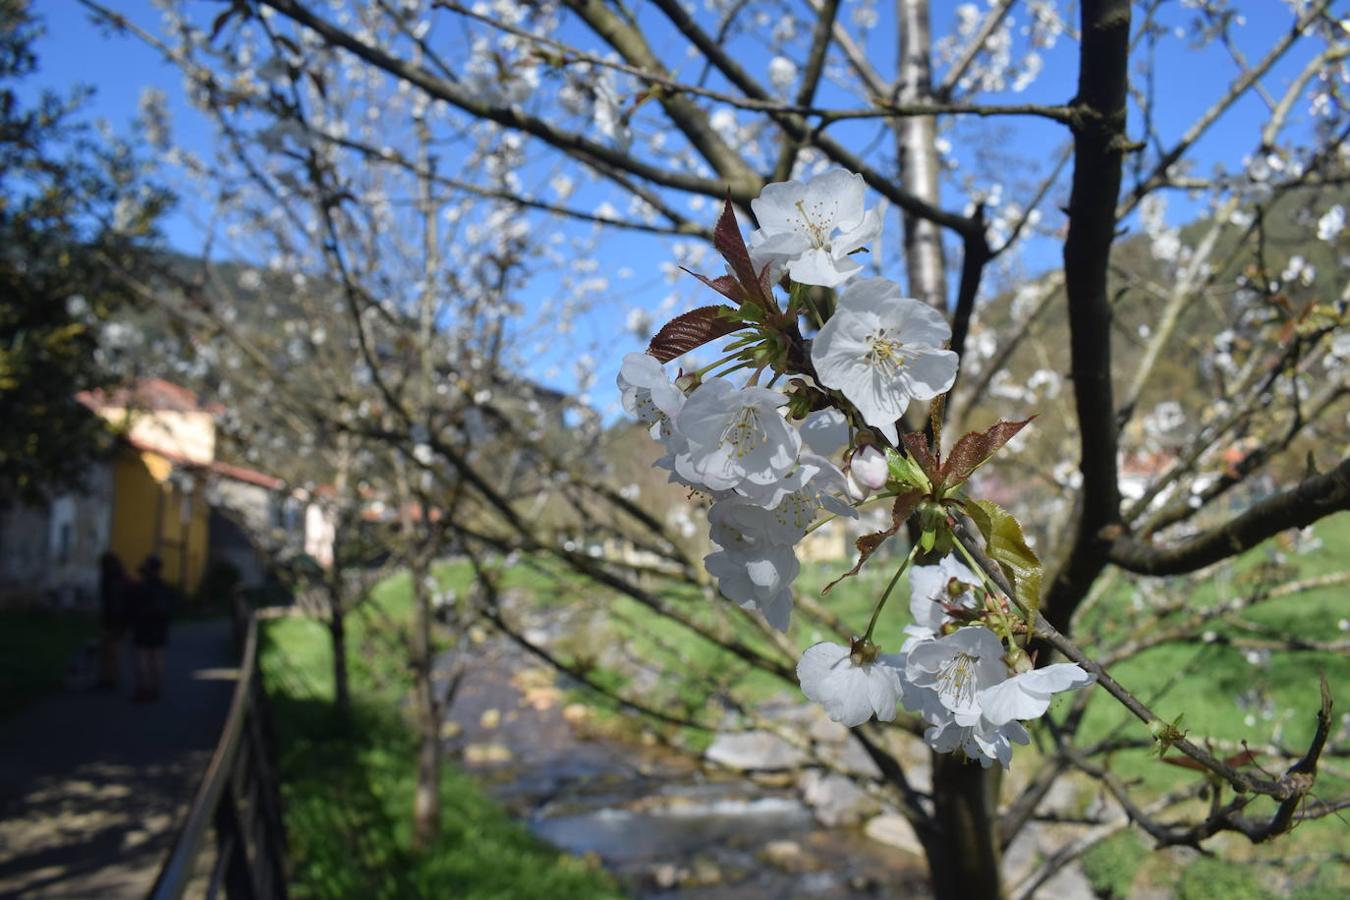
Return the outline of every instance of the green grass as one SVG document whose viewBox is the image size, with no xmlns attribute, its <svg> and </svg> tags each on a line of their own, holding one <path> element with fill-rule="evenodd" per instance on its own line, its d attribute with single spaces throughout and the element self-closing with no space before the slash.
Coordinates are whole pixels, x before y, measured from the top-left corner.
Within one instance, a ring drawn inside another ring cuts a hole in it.
<svg viewBox="0 0 1350 900">
<path fill-rule="evenodd" d="M 351 671 L 354 704 L 352 728 L 340 729 L 332 712 L 331 657 L 326 629 L 318 622 L 296 619 L 267 621 L 262 632 L 261 661 L 278 733 L 284 805 L 293 870 L 292 896 L 299 898 L 381 898 L 445 897 L 470 898 L 599 898 L 619 896 L 608 878 L 582 861 L 555 852 L 512 821 L 461 772 L 447 763 L 442 781 L 443 832 L 434 846 L 419 854 L 409 849 L 415 752 L 414 737 L 399 708 L 409 680 L 397 654 L 374 617 L 353 617 L 349 644 L 353 649 Z M 405 577 L 382 584 L 374 600 L 396 623 L 409 611 L 408 583 Z"/>
<path fill-rule="evenodd" d="M 1099 844 L 1084 855 L 1081 862 L 1084 873 L 1097 895 L 1105 900 L 1123 900 L 1129 896 L 1131 885 L 1140 866 L 1149 854 L 1138 836 L 1132 831 L 1122 831 Z"/>
<path fill-rule="evenodd" d="M 1183 715 L 1181 726 L 1192 740 L 1244 741 L 1257 746 L 1273 742 L 1300 753 L 1312 737 L 1319 700 L 1318 676 L 1325 674 L 1339 710 L 1347 700 L 1344 686 L 1350 684 L 1350 657 L 1326 652 L 1273 652 L 1267 660 L 1250 660 L 1245 651 L 1222 640 L 1252 635 L 1234 626 L 1211 624 L 1219 642 L 1161 645 L 1113 667 L 1112 675 L 1167 720 Z M 1157 854 L 1113 853 L 1121 844 L 1108 844 L 1088 858 L 1100 871 L 1111 870 L 1112 889 L 1143 868 L 1154 885 L 1177 884 L 1177 897 L 1266 897 L 1292 886 L 1298 896 L 1335 896 L 1350 893 L 1350 867 L 1326 860 L 1329 855 L 1342 852 L 1350 825 L 1335 815 L 1299 824 L 1291 834 L 1257 847 L 1234 835 L 1209 844 L 1223 860 L 1200 860 L 1180 866 Z M 1350 548 L 1350 516 L 1340 515 L 1325 520 L 1314 529 L 1323 544 L 1318 550 L 1295 555 L 1275 540 L 1248 552 L 1229 569 L 1198 581 L 1173 578 L 1162 585 L 1168 597 L 1184 596 L 1184 609 L 1159 621 L 1155 613 L 1135 608 L 1132 589 L 1122 584 L 1106 595 L 1099 609 L 1078 625 L 1105 648 L 1147 633 L 1221 601 L 1296 580 L 1345 570 Z M 1269 601 L 1243 613 L 1243 621 L 1299 637 L 1330 642 L 1342 635 L 1338 622 L 1350 616 L 1350 588 L 1340 584 Z M 1161 761 L 1149 749 L 1121 750 L 1105 758 L 1114 772 L 1147 798 L 1204 777 Z M 1142 725 L 1101 691 L 1094 693 L 1080 732 L 1080 745 L 1113 735 L 1124 738 L 1143 738 Z M 1350 779 L 1323 770 L 1305 809 L 1315 809 L 1320 800 L 1350 795 Z M 1251 817 L 1269 816 L 1275 803 L 1261 798 L 1246 810 Z M 1270 772 L 1279 771 L 1278 761 L 1259 757 L 1256 762 Z M 1190 815 L 1204 815 L 1198 800 L 1189 808 Z"/>
<path fill-rule="evenodd" d="M 1176 885 L 1175 900 L 1211 900 L 1219 896 L 1226 900 L 1265 900 L 1273 895 L 1262 887 L 1256 873 L 1249 868 L 1234 865 L 1230 862 L 1218 859 L 1203 858 L 1193 861 L 1182 870 Z"/>
<path fill-rule="evenodd" d="M 0 616 L 0 718 L 8 718 L 32 702 L 63 687 L 70 662 L 85 642 L 97 636 L 98 624 L 93 616 L 84 614 L 38 611 L 4 611 Z"/>
</svg>

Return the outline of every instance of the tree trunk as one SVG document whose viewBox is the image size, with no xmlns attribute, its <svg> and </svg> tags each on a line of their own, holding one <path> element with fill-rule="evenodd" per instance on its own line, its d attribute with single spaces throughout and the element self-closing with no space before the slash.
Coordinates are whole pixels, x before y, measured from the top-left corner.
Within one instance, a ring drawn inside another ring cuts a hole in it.
<svg viewBox="0 0 1350 900">
<path fill-rule="evenodd" d="M 412 846 L 414 850 L 425 850 L 433 844 L 439 835 L 441 814 L 440 789 L 441 750 L 440 745 L 440 706 L 436 698 L 432 653 L 431 630 L 433 622 L 431 600 L 426 587 L 427 567 L 419 561 L 412 567 L 413 623 L 411 668 L 413 672 L 418 742 L 418 752 L 414 801 Z"/>
<path fill-rule="evenodd" d="M 958 755 L 933 753 L 932 757 L 934 814 L 940 833 L 925 846 L 934 895 L 937 900 L 997 900 L 1003 896 L 1000 869 L 1001 856 L 996 831 L 996 817 L 1001 769 L 984 769 Z"/>
<path fill-rule="evenodd" d="M 340 603 L 340 597 L 334 597 L 331 602 L 328 626 L 332 653 L 334 692 L 334 712 L 340 727 L 345 730 L 351 726 L 351 707 L 345 627 L 345 614 Z"/>
<path fill-rule="evenodd" d="M 896 9 L 899 32 L 898 63 L 898 100 L 903 103 L 922 103 L 932 100 L 931 55 L 931 32 L 928 0 L 897 0 Z M 910 294 L 945 313 L 947 306 L 945 260 L 940 227 L 931 222 L 906 213 L 903 217 L 905 262 Z M 936 119 L 930 116 L 907 116 L 899 119 L 896 126 L 899 168 L 904 188 L 924 200 L 936 205 L 939 199 L 939 158 L 936 147 Z"/>
<path fill-rule="evenodd" d="M 935 836 L 925 843 L 933 889 L 938 900 L 982 900 L 1001 897 L 1000 856 L 995 826 L 999 774 L 953 755 L 932 753 Z M 930 9 L 928 0 L 897 0 L 898 48 L 898 100 L 909 104 L 932 100 Z M 945 259 L 939 226 L 908 214 L 903 217 L 905 261 L 911 295 L 946 313 L 947 293 Z M 896 126 L 901 179 L 907 189 L 934 205 L 939 199 L 939 157 L 936 146 L 936 123 L 934 117 L 903 117 Z"/>
<path fill-rule="evenodd" d="M 345 626 L 346 600 L 348 583 L 344 577 L 344 567 L 347 561 L 346 542 L 348 537 L 347 524 L 351 499 L 348 495 L 351 463 L 350 438 L 344 433 L 338 436 L 338 448 L 334 477 L 335 495 L 331 555 L 326 580 L 330 637 L 333 665 L 335 714 L 340 727 L 345 730 L 351 725 L 351 707 L 348 660 Z"/>
</svg>

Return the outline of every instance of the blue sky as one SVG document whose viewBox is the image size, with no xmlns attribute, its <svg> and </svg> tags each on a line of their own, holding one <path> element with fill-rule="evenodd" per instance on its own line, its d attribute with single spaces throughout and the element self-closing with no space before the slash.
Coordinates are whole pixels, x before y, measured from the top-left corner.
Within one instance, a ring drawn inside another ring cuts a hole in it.
<svg viewBox="0 0 1350 900">
<path fill-rule="evenodd" d="M 179 72 L 159 58 L 156 52 L 135 39 L 104 35 L 75 0 L 43 0 L 34 6 L 45 19 L 48 33 L 38 44 L 41 72 L 27 84 L 30 90 L 88 84 L 97 90 L 88 110 L 121 130 L 134 119 L 141 89 L 156 86 L 167 94 L 177 142 L 208 157 L 212 131 L 201 116 L 185 102 Z M 576 337 L 581 346 L 541 357 L 534 375 L 565 389 L 572 387 L 569 359 L 574 352 L 589 351 L 601 362 L 593 400 L 602 406 L 613 406 L 612 379 L 622 353 L 641 348 L 636 338 L 621 334 L 628 307 L 635 305 L 653 310 L 673 288 L 652 273 L 671 256 L 665 241 L 616 233 L 595 251 L 624 301 L 581 322 Z M 1175 138 L 1228 86 L 1238 70 L 1223 47 L 1190 50 L 1186 30 L 1194 14 L 1175 3 L 1164 8 L 1164 20 L 1173 31 L 1162 38 L 1157 49 L 1157 123 L 1166 141 Z M 963 169 L 975 169 L 980 153 L 999 151 L 1044 163 L 1067 136 L 1061 127 L 1042 123 L 1015 124 L 998 121 L 1006 130 L 995 133 L 987 121 L 948 134 Z M 1190 154 L 1202 174 L 1218 163 L 1234 168 L 1255 145 L 1265 109 L 1260 98 L 1250 94 L 1222 119 Z M 1027 92 L 984 96 L 989 102 L 1065 102 L 1073 94 L 1076 78 L 1075 45 L 1064 39 L 1045 58 L 1045 71 Z M 1259 59 L 1278 35 L 1287 31 L 1292 16 L 1286 4 L 1272 0 L 1255 0 L 1242 4 L 1247 23 L 1236 31 L 1236 49 L 1252 61 Z M 169 244 L 190 253 L 202 247 L 204 211 L 188 196 L 163 225 Z M 868 45 L 869 58 L 882 73 L 892 70 L 893 53 L 888 4 L 881 3 L 881 20 Z M 1026 272 L 1039 272 L 1056 266 L 1060 250 L 1056 240 L 1042 239 L 1029 242 L 1022 253 Z M 1315 51 L 1310 47 L 1295 49 L 1263 82 L 1277 96 Z M 108 0 L 109 4 L 151 31 L 157 30 L 159 15 L 149 0 Z M 735 49 L 745 67 L 762 75 L 768 64 L 768 54 L 745 38 Z M 858 147 L 873 139 L 877 126 L 873 123 L 838 128 L 838 139 Z M 896 260 L 900 230 L 894 214 L 887 223 L 885 258 Z M 1197 207 L 1180 194 L 1169 197 L 1174 222 L 1193 215 Z M 940 34 L 950 29 L 953 6 L 934 3 L 934 31 Z M 548 296 L 555 286 L 546 277 L 532 287 L 528 304 Z M 687 280 L 676 286 L 688 302 L 707 302 Z M 958 207 L 963 198 L 950 186 L 944 190 L 944 204 Z M 1305 105 L 1294 118 L 1294 131 L 1306 130 L 1308 117 Z M 202 3 L 203 20 L 220 12 L 219 3 Z M 695 215 L 712 221 L 716 209 L 709 203 Z M 972 134 L 996 135 L 992 141 L 966 143 Z M 626 266 L 636 272 L 630 279 L 618 279 L 615 273 Z M 998 174 L 998 160 L 991 161 L 990 179 Z M 687 198 L 676 196 L 677 206 L 687 210 Z M 892 265 L 887 274 L 901 277 Z"/>
</svg>

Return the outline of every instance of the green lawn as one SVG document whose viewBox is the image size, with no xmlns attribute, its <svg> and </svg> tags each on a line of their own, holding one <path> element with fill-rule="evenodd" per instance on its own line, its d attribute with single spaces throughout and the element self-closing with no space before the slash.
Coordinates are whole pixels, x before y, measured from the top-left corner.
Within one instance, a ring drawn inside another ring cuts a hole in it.
<svg viewBox="0 0 1350 900">
<path fill-rule="evenodd" d="M 319 623 L 295 618 L 264 623 L 261 661 L 277 727 L 286 822 L 294 871 L 291 892 L 297 898 L 395 898 L 432 897 L 483 898 L 599 898 L 619 896 L 606 876 L 581 861 L 548 848 L 511 820 L 460 771 L 447 764 L 442 784 L 444 834 L 432 849 L 416 855 L 409 848 L 415 742 L 400 707 L 408 679 L 381 619 L 355 616 L 351 630 L 354 721 L 349 732 L 339 729 L 332 714 L 331 659 L 326 629 Z M 382 584 L 374 601 L 397 623 L 409 611 L 407 577 Z"/>
<path fill-rule="evenodd" d="M 0 719 L 9 717 L 33 701 L 64 686 L 70 663 L 85 642 L 98 636 L 98 625 L 94 615 L 65 612 L 26 611 L 6 611 L 0 614 Z"/>
</svg>

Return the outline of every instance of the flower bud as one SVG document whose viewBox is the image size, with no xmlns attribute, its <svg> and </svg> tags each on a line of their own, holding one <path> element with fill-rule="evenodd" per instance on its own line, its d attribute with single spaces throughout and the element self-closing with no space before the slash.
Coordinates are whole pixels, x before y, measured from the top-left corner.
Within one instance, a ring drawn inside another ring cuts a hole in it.
<svg viewBox="0 0 1350 900">
<path fill-rule="evenodd" d="M 850 462 L 850 470 L 855 480 L 870 490 L 879 490 L 885 487 L 889 474 L 886 456 L 874 446 L 868 445 L 856 450 Z"/>
<path fill-rule="evenodd" d="M 847 468 L 845 470 L 845 485 L 846 491 L 850 499 L 856 503 L 860 503 L 864 501 L 869 497 L 871 492 L 869 488 L 858 481 L 851 470 Z"/>
</svg>

